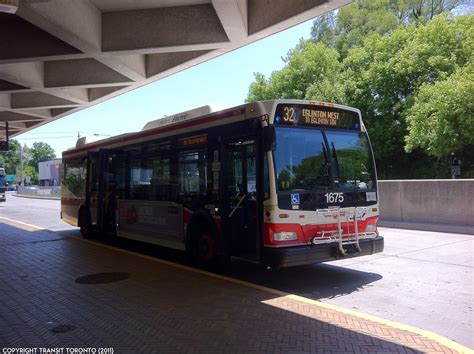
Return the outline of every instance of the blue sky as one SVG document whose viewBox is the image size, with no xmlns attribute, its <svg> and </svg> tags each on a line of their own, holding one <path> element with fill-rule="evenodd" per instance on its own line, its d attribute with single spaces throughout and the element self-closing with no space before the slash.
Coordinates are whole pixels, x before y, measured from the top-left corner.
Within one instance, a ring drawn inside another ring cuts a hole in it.
<svg viewBox="0 0 474 354">
<path fill-rule="evenodd" d="M 312 20 L 299 25 L 181 72 L 171 76 L 65 117 L 23 134 L 14 138 L 30 147 L 36 141 L 46 142 L 54 148 L 58 157 L 65 150 L 75 145 L 78 131 L 83 136 L 98 134 L 116 135 L 140 130 L 148 121 L 209 104 L 219 104 L 234 106 L 244 103 L 250 84 L 253 80 L 255 72 L 261 72 L 268 77 L 272 71 L 280 69 L 285 65 L 282 59 L 302 38 L 309 39 Z"/>
</svg>

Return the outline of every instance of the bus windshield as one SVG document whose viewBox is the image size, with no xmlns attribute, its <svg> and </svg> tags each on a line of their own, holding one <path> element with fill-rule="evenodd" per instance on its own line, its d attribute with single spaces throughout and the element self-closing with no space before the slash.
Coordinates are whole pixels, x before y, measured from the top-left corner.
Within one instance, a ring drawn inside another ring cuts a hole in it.
<svg viewBox="0 0 474 354">
<path fill-rule="evenodd" d="M 276 151 L 274 151 L 277 182 L 277 191 L 293 191 L 297 190 L 306 191 L 335 189 L 340 190 L 366 190 L 375 188 L 375 171 L 373 162 L 371 157 L 370 146 L 366 135 L 358 131 L 323 130 L 314 128 L 276 127 Z"/>
</svg>

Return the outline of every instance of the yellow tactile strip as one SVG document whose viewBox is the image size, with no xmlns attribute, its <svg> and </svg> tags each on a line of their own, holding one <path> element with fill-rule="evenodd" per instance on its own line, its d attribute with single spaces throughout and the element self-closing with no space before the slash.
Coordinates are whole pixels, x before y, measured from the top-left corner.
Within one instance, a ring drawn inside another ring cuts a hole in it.
<svg viewBox="0 0 474 354">
<path fill-rule="evenodd" d="M 326 351 L 393 352 L 472 352 L 471 350 L 436 334 L 430 332 L 349 310 L 238 280 L 146 256 L 90 241 L 85 242 L 116 252 L 126 253 L 130 256 L 143 258 L 179 269 L 179 273 L 185 272 L 187 279 L 193 278 L 188 271 L 199 274 L 198 279 L 230 292 L 234 301 L 242 301 L 241 305 L 236 308 L 219 299 L 218 307 L 214 316 L 226 315 L 231 317 L 242 315 L 238 310 L 249 311 L 248 316 L 261 325 L 253 329 L 250 324 L 232 324 L 235 334 L 249 333 L 248 337 L 252 339 L 253 331 L 264 331 L 258 337 L 262 343 L 245 342 L 246 338 L 242 338 L 242 351 L 250 349 L 260 352 L 283 352 L 296 350 L 304 352 Z M 0 217 L 0 221 L 12 226 L 19 227 L 26 231 L 43 230 L 39 227 Z M 227 331 L 228 321 L 215 318 L 214 323 L 218 322 L 221 329 Z M 253 289 L 253 291 L 226 286 L 218 280 Z M 261 305 L 255 306 L 256 298 Z M 234 346 L 238 343 L 228 339 Z M 193 327 L 184 327 L 188 331 Z M 81 240 L 77 237 L 68 239 Z M 211 282 L 209 278 L 216 279 Z M 241 298 L 246 295 L 248 299 Z M 99 249 L 93 252 L 99 253 Z M 283 318 L 285 323 L 281 324 Z"/>
</svg>

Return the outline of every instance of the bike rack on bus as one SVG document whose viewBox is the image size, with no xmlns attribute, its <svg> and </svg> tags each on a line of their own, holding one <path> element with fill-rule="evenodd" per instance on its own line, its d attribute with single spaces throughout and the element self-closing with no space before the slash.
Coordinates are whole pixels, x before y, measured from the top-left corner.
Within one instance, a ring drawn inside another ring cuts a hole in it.
<svg viewBox="0 0 474 354">
<path fill-rule="evenodd" d="M 338 206 L 333 208 L 321 209 L 316 209 L 317 214 L 335 218 L 337 219 L 337 230 L 322 230 L 320 237 L 314 239 L 318 243 L 328 243 L 337 242 L 339 250 L 344 257 L 347 253 L 343 246 L 351 244 L 354 244 L 358 252 L 361 252 L 360 243 L 358 242 L 362 239 L 377 237 L 375 232 L 368 232 L 360 233 L 358 229 L 358 221 L 361 221 L 368 211 L 368 207 L 355 207 L 342 209 Z M 342 226 L 343 222 L 340 217 L 346 217 L 347 230 L 349 230 L 350 222 L 354 221 L 354 234 L 349 234 L 351 233 L 344 234 Z"/>
</svg>

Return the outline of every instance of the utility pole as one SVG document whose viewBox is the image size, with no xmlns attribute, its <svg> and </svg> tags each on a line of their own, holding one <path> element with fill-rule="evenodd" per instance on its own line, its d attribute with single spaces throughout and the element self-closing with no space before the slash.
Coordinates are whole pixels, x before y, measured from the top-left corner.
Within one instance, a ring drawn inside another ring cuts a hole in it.
<svg viewBox="0 0 474 354">
<path fill-rule="evenodd" d="M 20 143 L 20 180 L 22 184 L 24 183 L 23 174 L 23 147 Z"/>
</svg>

